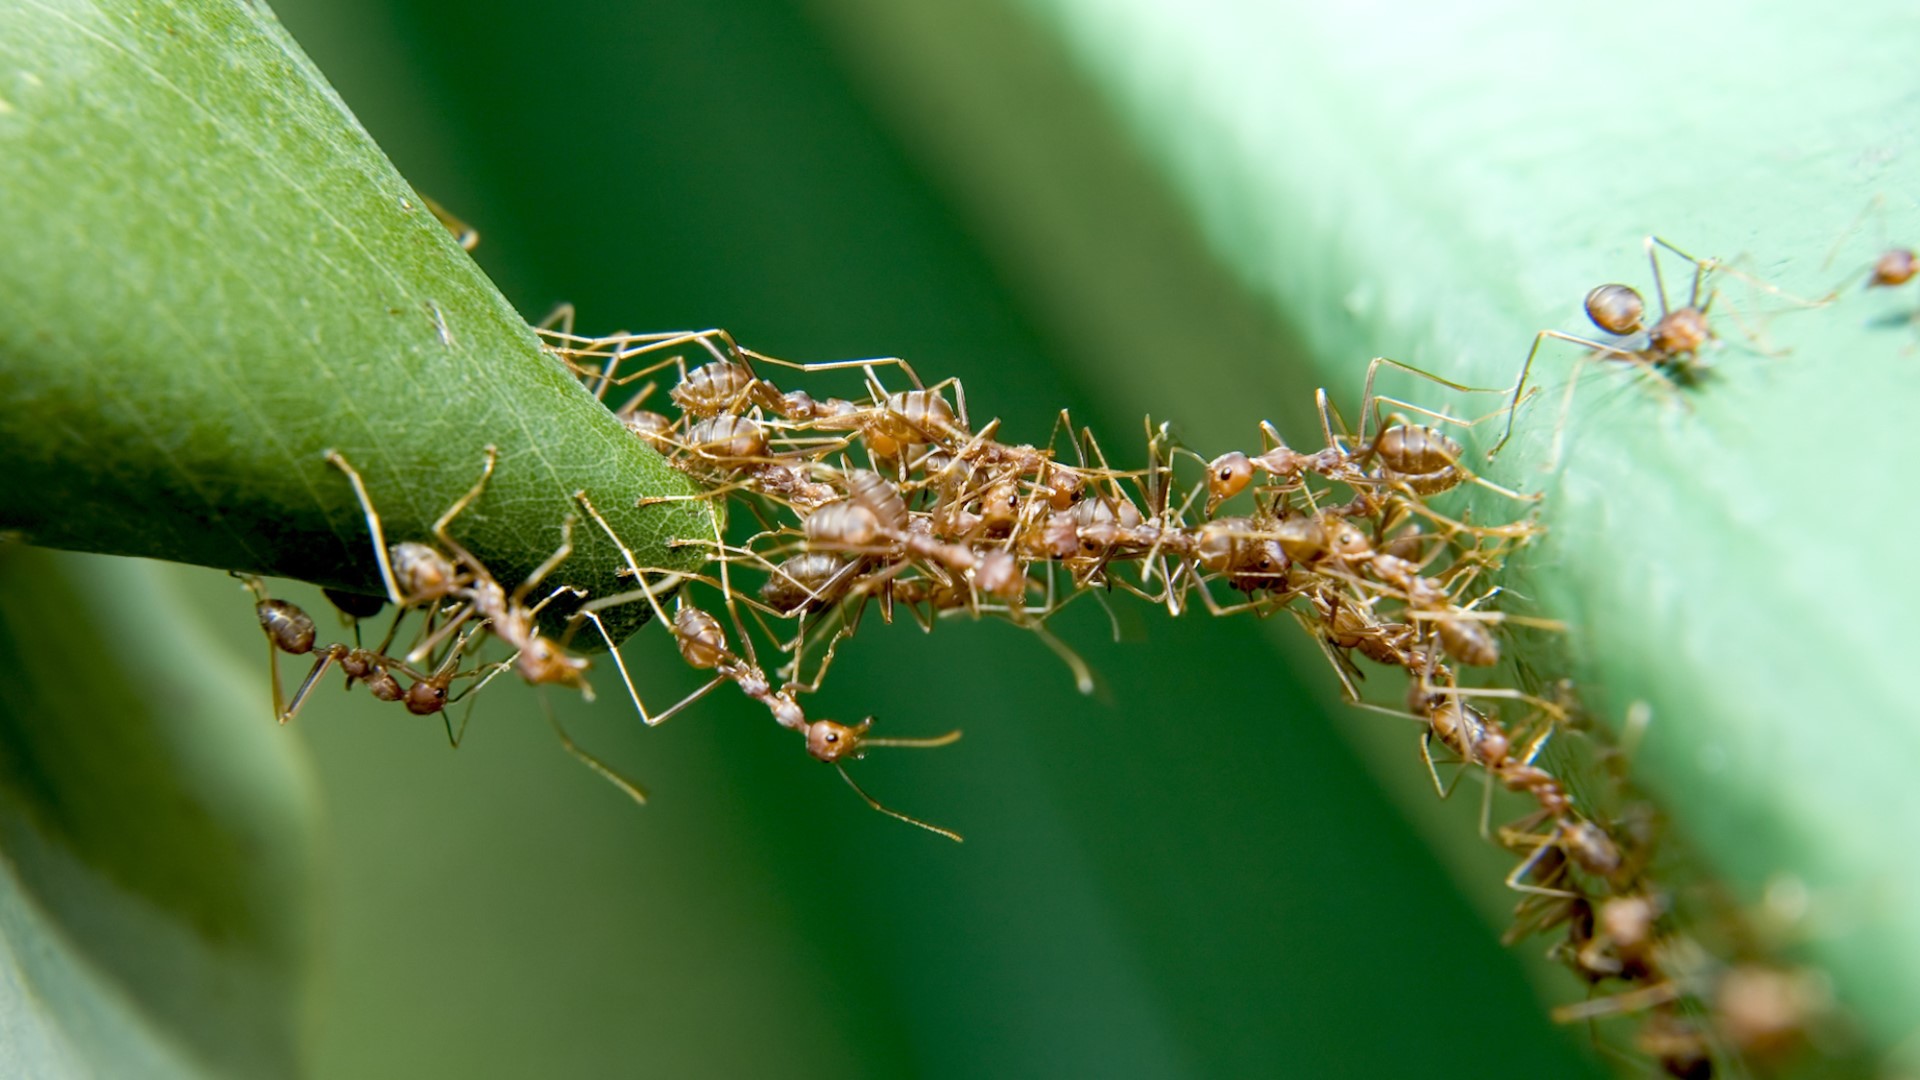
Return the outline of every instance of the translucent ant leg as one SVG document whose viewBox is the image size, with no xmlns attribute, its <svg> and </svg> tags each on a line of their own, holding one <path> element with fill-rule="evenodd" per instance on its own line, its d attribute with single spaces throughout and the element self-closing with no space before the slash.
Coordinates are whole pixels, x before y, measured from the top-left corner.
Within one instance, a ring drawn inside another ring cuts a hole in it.
<svg viewBox="0 0 1920 1080">
<path fill-rule="evenodd" d="M 476 249 L 480 241 L 480 234 L 478 230 L 449 211 L 437 201 L 423 194 L 421 198 L 429 211 L 452 236 L 463 251 L 471 252 Z"/>
<path fill-rule="evenodd" d="M 1655 237 L 1649 236 L 1643 238 L 1643 245 L 1650 262 L 1663 317 L 1671 310 L 1665 285 L 1655 248 Z M 1693 264 L 1695 271 L 1688 307 L 1698 307 L 1698 295 L 1705 264 L 1663 241 L 1658 242 L 1687 261 Z"/>
<path fill-rule="evenodd" d="M 1337 649 L 1324 632 L 1315 626 L 1308 615 L 1290 605 L 1286 609 L 1306 633 L 1313 639 L 1333 668 L 1342 688 L 1343 699 L 1351 704 L 1362 704 L 1362 699 L 1352 676 L 1361 674 L 1356 663 L 1342 650 Z"/>
<path fill-rule="evenodd" d="M 1435 736 L 1430 727 L 1421 734 L 1420 743 L 1421 757 L 1429 773 L 1437 795 L 1442 802 L 1448 799 L 1471 763 L 1465 760 L 1461 760 L 1452 780 L 1443 784 L 1438 774 L 1437 767 L 1431 751 L 1431 744 Z"/>
<path fill-rule="evenodd" d="M 799 362 L 780 359 L 752 350 L 742 349 L 740 354 L 754 361 L 762 361 L 782 367 L 807 373 L 815 373 L 859 368 L 865 370 L 868 377 L 878 384 L 877 376 L 870 369 L 873 365 L 896 366 L 904 373 L 915 389 L 924 389 L 924 384 L 907 360 L 897 357 L 865 358 L 833 361 Z"/>
<path fill-rule="evenodd" d="M 814 676 L 810 681 L 801 678 L 805 653 L 811 646 L 805 630 L 795 638 L 790 663 L 782 668 L 783 677 L 788 680 L 787 686 L 797 692 L 817 693 L 837 654 L 838 646 L 857 632 L 860 612 L 865 609 L 863 603 L 856 607 L 851 618 L 845 614 L 845 603 L 836 607 L 833 617 L 840 623 L 830 637 Z M 824 623 L 815 627 L 812 632 L 816 639 L 830 624 Z"/>
<path fill-rule="evenodd" d="M 488 443 L 483 449 L 484 464 L 480 477 L 470 489 L 450 506 L 433 524 L 432 532 L 448 550 L 470 567 L 478 567 L 483 564 L 454 539 L 449 530 L 450 523 L 481 495 L 488 483 L 497 463 L 498 454 L 497 447 Z"/>
<path fill-rule="evenodd" d="M 319 654 L 291 700 L 282 707 L 279 698 L 279 688 L 277 656 L 275 660 L 275 703 L 279 723 L 284 724 L 291 722 L 301 709 L 310 694 L 330 667 L 339 657 L 342 646 L 335 645 L 316 650 Z"/>
<path fill-rule="evenodd" d="M 621 552 L 629 570 L 640 587 L 630 592 L 597 599 L 582 606 L 578 615 L 592 621 L 612 655 L 637 712 L 647 726 L 656 726 L 707 694 L 726 680 L 726 676 L 719 675 L 662 713 L 650 715 L 638 694 L 623 658 L 598 615 L 599 610 L 642 599 L 648 603 L 660 625 L 671 631 L 675 622 L 659 602 L 657 592 L 673 590 L 687 577 L 673 572 L 662 582 L 650 582 L 631 550 L 594 506 L 584 489 L 574 495 L 592 520 L 602 529 Z"/>
<path fill-rule="evenodd" d="M 1514 414 L 1522 400 L 1521 395 L 1532 365 L 1543 342 L 1549 339 L 1561 340 L 1581 346 L 1609 358 L 1616 358 L 1645 367 L 1660 376 L 1664 381 L 1667 377 L 1654 362 L 1639 354 L 1588 338 L 1553 330 L 1542 330 L 1536 334 L 1532 346 L 1523 363 L 1519 377 L 1516 381 L 1506 423 L 1501 439 L 1488 451 L 1487 458 L 1490 462 L 1511 438 L 1514 422 Z M 1574 381 L 1569 384 L 1570 388 L 1565 403 L 1571 405 L 1571 386 L 1577 383 L 1578 366 L 1576 366 Z M 1562 421 L 1565 415 L 1565 405 L 1563 405 Z"/>
<path fill-rule="evenodd" d="M 647 805 L 647 795 L 640 786 L 622 775 L 597 757 L 577 745 L 567 734 L 543 693 L 541 697 L 542 706 L 551 727 L 567 752 L 640 805 Z"/>
<path fill-rule="evenodd" d="M 1420 368 L 1386 357 L 1375 357 L 1369 364 L 1365 381 L 1361 406 L 1362 426 L 1360 440 L 1363 445 L 1369 444 L 1367 426 L 1370 415 L 1377 429 L 1379 425 L 1378 402 L 1383 399 L 1406 405 L 1396 399 L 1376 397 L 1373 391 L 1374 381 L 1381 365 L 1388 365 L 1437 384 L 1462 393 L 1506 393 L 1505 388 L 1484 388 L 1470 386 L 1452 381 Z M 1414 406 L 1408 406 L 1426 415 L 1456 423 L 1460 421 Z M 1515 386 L 1516 396 L 1510 409 L 1518 406 L 1517 385 Z"/>
<path fill-rule="evenodd" d="M 869 807 L 895 819 L 939 835 L 958 843 L 963 841 L 962 835 L 956 832 L 911 816 L 887 806 L 869 794 L 855 782 L 843 765 L 835 762 L 834 766 L 844 780 Z M 958 738 L 959 732 L 953 732 L 951 738 Z M 930 743 L 927 745 L 944 745 L 940 743 Z"/>
<path fill-rule="evenodd" d="M 553 331 L 563 339 L 572 339 L 577 310 L 574 304 L 563 301 L 555 306 L 534 328 L 536 332 Z"/>
<path fill-rule="evenodd" d="M 458 734 L 454 730 L 445 708 L 440 713 L 450 746 L 455 749 L 459 748 L 478 701 L 477 693 L 502 672 L 512 668 L 512 659 L 487 664 L 482 670 L 486 673 L 459 693 L 449 698 L 446 704 L 450 706 L 465 698 L 472 698 L 464 711 Z"/>
<path fill-rule="evenodd" d="M 1526 883 L 1522 879 L 1538 866 L 1548 851 L 1559 849 L 1557 832 L 1547 837 L 1512 837 L 1513 840 L 1539 841 L 1532 852 L 1505 877 L 1504 882 L 1509 888 L 1519 892 L 1550 897 L 1576 898 L 1580 895 L 1573 891 Z M 1558 878 L 1559 874 L 1555 874 L 1553 880 Z"/>
<path fill-rule="evenodd" d="M 563 519 L 561 527 L 562 537 L 560 546 L 527 577 L 515 589 L 510 596 L 510 606 L 519 606 L 532 589 L 570 556 L 573 550 L 572 532 L 575 519 L 571 513 Z M 563 586 L 551 593 L 530 611 L 529 615 L 535 614 L 561 592 L 571 590 L 570 586 Z"/>
<path fill-rule="evenodd" d="M 269 653 L 269 665 L 273 712 L 281 724 L 287 721 L 287 707 L 284 696 L 279 657 L 281 650 L 273 633 L 262 627 Z M 255 576 L 233 573 L 234 577 L 238 578 L 254 597 L 257 611 L 270 599 L 263 582 Z M 310 673 L 308 682 L 314 677 Z"/>
<path fill-rule="evenodd" d="M 468 620 L 474 616 L 476 610 L 471 602 L 459 606 L 445 625 L 425 633 L 421 640 L 406 655 L 405 660 L 411 664 L 418 664 L 443 642 L 461 629 Z"/>
<path fill-rule="evenodd" d="M 1550 1013 L 1555 1023 L 1569 1024 L 1581 1021 L 1639 1012 L 1678 1000 L 1687 994 L 1685 989 L 1672 979 L 1650 986 L 1642 987 L 1601 998 L 1555 1007 Z"/>
<path fill-rule="evenodd" d="M 1083 696 L 1090 696 L 1095 692 L 1096 682 L 1092 670 L 1085 660 L 1063 640 L 1045 627 L 1044 622 L 1037 621 L 1027 627 L 1066 664 L 1074 678 L 1076 690 Z"/>
<path fill-rule="evenodd" d="M 377 564 L 390 601 L 398 609 L 406 607 L 408 602 L 402 598 L 390 563 L 382 525 L 360 475 L 339 451 L 331 449 L 324 452 L 325 459 L 343 472 L 353 488 L 362 508 L 373 542 Z"/>
</svg>

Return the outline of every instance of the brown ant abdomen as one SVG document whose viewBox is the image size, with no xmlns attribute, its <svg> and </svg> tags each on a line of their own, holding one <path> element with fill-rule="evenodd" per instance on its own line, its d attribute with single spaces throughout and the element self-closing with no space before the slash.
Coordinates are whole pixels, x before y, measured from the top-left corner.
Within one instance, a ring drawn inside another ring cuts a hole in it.
<svg viewBox="0 0 1920 1080">
<path fill-rule="evenodd" d="M 1611 334 L 1623 336 L 1637 332 L 1641 329 L 1645 308 L 1644 300 L 1636 290 L 1624 284 L 1611 283 L 1595 287 L 1587 295 L 1584 306 L 1589 319 L 1599 328 Z"/>
<path fill-rule="evenodd" d="M 1915 251 L 1905 248 L 1895 248 L 1885 252 L 1875 261 L 1867 287 L 1888 287 L 1901 285 L 1912 279 L 1920 265 L 1917 265 Z"/>
<path fill-rule="evenodd" d="M 316 636 L 315 626 L 311 618 L 298 606 L 283 600 L 268 598 L 256 602 L 256 611 L 262 628 L 277 649 L 296 655 L 309 653 L 313 650 Z"/>
</svg>

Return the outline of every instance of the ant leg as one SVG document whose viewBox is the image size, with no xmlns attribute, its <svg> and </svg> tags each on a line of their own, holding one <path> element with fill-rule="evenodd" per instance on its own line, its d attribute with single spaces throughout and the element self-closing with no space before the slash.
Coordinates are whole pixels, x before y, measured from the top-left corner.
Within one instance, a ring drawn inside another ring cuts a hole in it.
<svg viewBox="0 0 1920 1080">
<path fill-rule="evenodd" d="M 522 582 L 510 596 L 510 605 L 519 606 L 531 590 L 571 555 L 573 549 L 572 532 L 575 519 L 570 512 L 562 521 L 562 540 L 560 546 Z M 540 607 L 551 601 L 558 593 L 570 587 L 564 586 L 541 602 Z"/>
<path fill-rule="evenodd" d="M 1604 355 L 1653 366 L 1639 355 L 1598 341 L 1554 330 L 1541 330 L 1535 337 L 1514 385 L 1513 395 L 1508 408 L 1508 420 L 1500 439 L 1488 452 L 1487 457 L 1490 462 L 1511 438 L 1516 410 L 1522 400 L 1522 393 L 1533 362 L 1543 342 L 1550 338 L 1576 344 Z M 1576 364 L 1575 377 L 1577 383 L 1578 368 Z M 1567 402 L 1572 398 L 1569 391 Z"/>
<path fill-rule="evenodd" d="M 901 821 L 921 828 L 947 838 L 957 843 L 963 841 L 961 834 L 911 816 L 882 804 L 857 784 L 842 765 L 835 763 L 835 767 L 848 785 L 873 809 Z"/>
<path fill-rule="evenodd" d="M 463 251 L 470 252 L 476 249 L 480 241 L 479 231 L 449 211 L 442 205 L 432 198 L 423 194 L 421 198 L 429 211 L 452 236 Z"/>
<path fill-rule="evenodd" d="M 381 522 L 359 474 L 339 451 L 330 449 L 324 452 L 325 459 L 343 472 L 349 481 L 363 510 L 373 542 L 377 563 L 390 601 L 398 609 L 407 606 L 399 592 L 390 562 Z"/>
<path fill-rule="evenodd" d="M 1546 837 L 1530 837 L 1525 839 L 1539 841 L 1533 851 L 1505 878 L 1504 883 L 1514 891 L 1550 897 L 1577 898 L 1578 894 L 1572 891 L 1525 883 L 1522 879 L 1540 864 L 1546 852 L 1557 848 L 1557 833 Z"/>
<path fill-rule="evenodd" d="M 483 448 L 484 464 L 480 477 L 473 486 L 441 515 L 432 526 L 432 532 L 447 548 L 470 566 L 477 567 L 481 565 L 477 559 L 453 538 L 448 530 L 452 521 L 482 494 L 497 464 L 498 450 L 492 443 Z"/>
<path fill-rule="evenodd" d="M 1505 393 L 1501 388 L 1483 388 L 1470 386 L 1452 381 L 1420 368 L 1386 357 L 1375 357 L 1369 365 L 1364 387 L 1361 406 L 1362 424 L 1361 445 L 1368 445 L 1366 428 L 1370 414 L 1377 428 L 1379 424 L 1378 403 L 1382 399 L 1375 396 L 1373 386 L 1379 368 L 1383 365 L 1388 365 L 1450 389 L 1464 393 Z M 1448 418 L 1411 405 L 1417 410 L 1440 419 Z"/>
<path fill-rule="evenodd" d="M 574 586 L 562 585 L 557 587 L 540 601 L 526 610 L 529 617 L 536 616 L 552 602 L 563 594 L 570 593 L 577 599 L 583 598 L 588 595 L 587 590 Z"/>
<path fill-rule="evenodd" d="M 1443 784 L 1438 774 L 1436 764 L 1431 753 L 1431 745 L 1433 734 L 1430 727 L 1421 734 L 1420 746 L 1422 759 L 1428 770 L 1438 797 L 1443 801 L 1449 798 L 1459 779 L 1465 770 L 1465 762 L 1462 763 L 1452 782 Z"/>
<path fill-rule="evenodd" d="M 541 694 L 542 706 L 550 725 L 567 752 L 640 805 L 647 805 L 647 795 L 639 785 L 629 780 L 598 758 L 577 745 L 564 730 L 546 697 Z"/>
<path fill-rule="evenodd" d="M 1555 1023 L 1569 1024 L 1584 1020 L 1638 1012 L 1678 1000 L 1683 996 L 1684 990 L 1671 979 L 1657 984 L 1601 998 L 1556 1007 L 1550 1012 Z"/>
<path fill-rule="evenodd" d="M 1656 237 L 1648 236 L 1643 239 L 1643 244 L 1650 262 L 1660 302 L 1662 318 L 1669 313 L 1670 309 L 1667 293 L 1655 249 Z M 1703 264 L 1678 249 L 1660 240 L 1661 246 L 1666 246 L 1676 254 L 1694 264 L 1695 274 L 1692 293 L 1688 306 L 1696 306 Z"/>
<path fill-rule="evenodd" d="M 301 709 L 305 701 L 328 669 L 344 651 L 344 646 L 332 645 L 322 650 L 305 678 L 297 689 L 292 699 L 282 708 L 279 699 L 279 683 L 276 656 L 275 663 L 275 681 L 276 708 L 279 724 L 289 723 Z"/>
<path fill-rule="evenodd" d="M 406 655 L 406 661 L 411 664 L 417 664 L 450 636 L 461 628 L 467 620 L 473 617 L 475 610 L 471 603 L 466 603 L 457 609 L 447 624 L 426 634 Z"/>
</svg>

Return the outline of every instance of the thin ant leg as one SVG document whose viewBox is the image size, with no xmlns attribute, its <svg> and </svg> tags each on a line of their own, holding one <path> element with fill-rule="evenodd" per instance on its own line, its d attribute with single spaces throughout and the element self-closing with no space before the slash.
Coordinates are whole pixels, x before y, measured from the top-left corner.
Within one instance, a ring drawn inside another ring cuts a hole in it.
<svg viewBox="0 0 1920 1080">
<path fill-rule="evenodd" d="M 1491 461 L 1511 438 L 1514 422 L 1514 414 L 1522 400 L 1521 395 L 1532 365 L 1543 342 L 1549 339 L 1561 340 L 1580 346 L 1606 358 L 1615 358 L 1644 367 L 1655 374 L 1664 382 L 1671 382 L 1671 378 L 1655 363 L 1641 354 L 1591 339 L 1555 330 L 1543 330 L 1536 334 L 1532 346 L 1523 363 L 1508 413 L 1508 421 L 1498 442 L 1488 451 L 1487 458 Z M 1572 399 L 1571 387 L 1577 384 L 1579 364 L 1577 365 L 1563 404 L 1562 419 Z"/>
<path fill-rule="evenodd" d="M 476 249 L 480 242 L 480 233 L 472 226 L 452 213 L 445 207 L 430 197 L 423 194 L 421 198 L 429 211 L 452 236 L 463 251 L 470 252 Z"/>
<path fill-rule="evenodd" d="M 455 556 L 472 568 L 483 565 L 468 550 L 452 537 L 449 528 L 451 522 L 481 495 L 488 483 L 497 463 L 498 451 L 494 444 L 487 444 L 483 449 L 484 462 L 481 474 L 473 486 L 444 512 L 434 523 L 431 531 Z"/>
<path fill-rule="evenodd" d="M 1577 898 L 1579 894 L 1573 891 L 1526 883 L 1523 879 L 1541 864 L 1547 852 L 1560 850 L 1557 835 L 1544 838 L 1534 837 L 1528 839 L 1540 841 L 1530 854 L 1507 875 L 1504 882 L 1509 888 L 1519 892 L 1549 897 Z M 1565 871 L 1563 863 L 1549 880 L 1557 880 Z"/>
<path fill-rule="evenodd" d="M 1091 696 L 1096 688 L 1096 681 L 1090 667 L 1080 655 L 1044 625 L 1044 621 L 1034 621 L 1028 628 L 1068 666 L 1074 678 L 1076 690 L 1083 696 Z"/>
<path fill-rule="evenodd" d="M 835 767 L 843 779 L 869 807 L 895 819 L 918 827 L 949 839 L 957 843 L 963 842 L 962 834 L 911 816 L 887 806 L 869 794 L 855 782 L 844 766 L 836 762 Z M 944 745 L 957 739 L 961 733 L 957 731 L 941 739 L 908 742 L 904 740 L 872 740 L 871 745 L 912 745 L 935 746 Z"/>
<path fill-rule="evenodd" d="M 563 520 L 561 527 L 562 539 L 560 546 L 511 592 L 509 602 L 511 606 L 519 606 L 534 587 L 569 557 L 573 551 L 572 532 L 575 519 L 570 512 Z M 571 586 L 562 586 L 550 594 L 528 613 L 535 614 L 561 592 L 571 590 Z"/>
<path fill-rule="evenodd" d="M 643 788 L 629 780 L 597 757 L 577 745 L 564 730 L 544 693 L 541 693 L 541 701 L 547 720 L 567 752 L 640 805 L 647 805 L 647 796 Z"/>
<path fill-rule="evenodd" d="M 1386 357 L 1375 357 L 1369 364 L 1364 386 L 1361 408 L 1362 424 L 1360 439 L 1362 445 L 1370 445 L 1367 429 L 1369 414 L 1377 430 L 1380 424 L 1378 407 L 1381 400 L 1391 401 L 1434 418 L 1471 427 L 1480 420 L 1465 423 L 1396 399 L 1375 397 L 1373 387 L 1379 368 L 1383 365 L 1388 365 L 1453 390 L 1464 393 L 1507 393 L 1504 388 L 1483 388 L 1470 386 L 1452 381 L 1420 368 Z M 1516 384 L 1514 401 L 1508 407 L 1509 411 L 1519 405 L 1518 388 Z M 1497 415 L 1498 410 L 1488 416 Z"/>
<path fill-rule="evenodd" d="M 859 368 L 866 372 L 867 376 L 877 383 L 877 377 L 870 369 L 872 365 L 890 365 L 899 367 L 916 389 L 925 387 L 918 375 L 906 360 L 896 357 L 865 358 L 835 361 L 802 362 L 788 361 L 747 349 L 740 349 L 741 355 L 754 361 L 762 361 L 782 367 L 807 373 L 812 373 Z"/>
<path fill-rule="evenodd" d="M 343 472 L 351 484 L 360 503 L 371 535 L 377 562 L 390 602 L 398 609 L 406 607 L 408 602 L 401 596 L 390 562 L 382 525 L 360 475 L 339 451 L 331 448 L 324 453 L 325 459 Z"/>
</svg>

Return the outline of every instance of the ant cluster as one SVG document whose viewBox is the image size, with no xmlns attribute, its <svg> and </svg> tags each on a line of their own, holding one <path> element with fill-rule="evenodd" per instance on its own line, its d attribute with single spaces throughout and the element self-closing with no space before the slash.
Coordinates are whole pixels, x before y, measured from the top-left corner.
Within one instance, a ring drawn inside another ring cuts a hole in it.
<svg viewBox="0 0 1920 1080">
<path fill-rule="evenodd" d="M 583 490 L 577 507 L 622 552 L 633 590 L 580 603 L 571 618 L 600 630 L 642 721 L 655 726 L 726 683 L 761 705 L 877 811 L 957 841 L 959 834 L 881 804 L 844 769 L 874 747 L 937 747 L 960 737 L 876 738 L 871 716 L 853 725 L 809 716 L 801 698 L 819 690 L 837 652 L 872 609 L 889 622 L 902 609 L 928 630 L 943 616 L 998 617 L 1035 633 L 1069 663 L 1085 691 L 1092 675 L 1046 622 L 1075 598 L 1123 590 L 1176 615 L 1199 606 L 1217 615 L 1286 613 L 1317 643 L 1351 702 L 1416 723 L 1421 756 L 1441 798 L 1471 769 L 1485 778 L 1480 830 L 1516 859 L 1504 883 L 1521 895 L 1506 941 L 1560 931 L 1550 954 L 1603 995 L 1556 1011 L 1563 1022 L 1642 1014 L 1635 1045 L 1674 1077 L 1712 1076 L 1716 1055 L 1770 1058 L 1799 1043 L 1824 1000 L 1811 975 L 1758 960 L 1721 960 L 1676 928 L 1676 902 L 1650 876 L 1657 830 L 1645 816 L 1604 817 L 1544 761 L 1555 734 L 1580 728 L 1568 684 L 1498 676 L 1511 629 L 1560 630 L 1558 623 L 1500 609 L 1502 589 L 1490 583 L 1511 554 L 1544 532 L 1531 513 L 1538 500 L 1478 475 L 1455 434 L 1505 413 L 1504 446 L 1541 344 L 1555 338 L 1646 369 L 1671 388 L 1691 387 L 1706 368 L 1699 355 L 1713 338 L 1702 283 L 1723 265 L 1647 239 L 1661 312 L 1649 326 L 1641 293 L 1621 283 L 1594 288 L 1584 306 L 1606 341 L 1542 330 L 1510 391 L 1468 387 L 1383 357 L 1368 365 L 1356 432 L 1323 390 L 1318 393 L 1319 448 L 1299 451 L 1263 422 L 1257 446 L 1203 457 L 1148 420 L 1144 468 L 1114 468 L 1093 435 L 1062 410 L 1046 445 L 1002 441 L 998 419 L 975 426 L 958 379 L 927 385 L 898 357 L 799 365 L 741 347 L 726 330 L 580 336 L 566 307 L 539 329 L 546 348 L 603 401 L 617 388 L 639 385 L 614 415 L 704 490 L 690 497 L 731 506 L 738 527 L 695 541 L 711 569 L 695 572 L 644 566 Z M 274 680 L 276 716 L 290 720 L 331 665 L 415 714 L 434 715 L 510 668 L 528 682 L 585 688 L 586 660 L 536 630 L 535 616 L 567 586 L 530 605 L 532 591 L 571 551 L 571 515 L 557 552 L 509 593 L 448 528 L 482 492 L 495 464 L 490 448 L 479 481 L 433 525 L 433 542 L 386 543 L 378 515 L 351 463 L 328 453 L 362 504 L 390 603 L 426 615 L 409 646 L 394 648 L 400 618 L 376 647 L 317 645 L 312 619 L 249 581 L 272 650 L 317 657 L 290 703 Z M 665 710 L 649 711 L 597 613 L 643 602 L 705 683 Z M 1377 375 L 1393 368 L 1460 393 L 1503 394 L 1504 409 L 1470 420 L 1374 392 Z M 1477 487 L 1514 512 L 1495 522 L 1441 509 L 1443 495 Z M 861 378 L 858 397 L 819 396 L 774 382 L 833 371 Z M 1695 266 L 1688 303 L 1670 307 L 1656 247 Z M 568 750 L 641 802 L 644 792 L 574 745 L 554 724 Z M 513 649 L 510 659 L 462 668 L 485 635 Z M 1359 684 L 1383 670 L 1397 673 L 1402 693 L 1364 697 Z M 1490 821 L 1496 790 L 1526 811 L 1497 829 Z M 660 383 L 670 381 L 667 412 L 647 407 Z M 1893 284 L 1901 268 L 1874 269 L 1874 283 Z M 1054 447 L 1064 432 L 1073 460 Z"/>
<path fill-rule="evenodd" d="M 437 545 L 407 540 L 388 546 L 383 525 L 357 469 L 336 449 L 324 455 L 350 485 L 365 515 L 386 599 L 327 589 L 326 597 L 354 622 L 356 644 L 320 644 L 314 619 L 296 604 L 270 596 L 260 579 L 237 574 L 255 597 L 255 610 L 269 645 L 274 715 L 281 724 L 292 721 L 328 670 L 337 665 L 345 674 L 348 689 L 361 682 L 376 699 L 399 703 L 414 716 L 441 715 L 450 744 L 458 748 L 467 722 L 456 730 L 445 714 L 449 706 L 476 693 L 502 672 L 511 670 L 532 685 L 565 685 L 592 697 L 586 677 L 589 662 L 539 631 L 536 620 L 551 602 L 578 589 L 561 585 L 533 605 L 526 602 L 533 590 L 572 553 L 572 519 L 562 522 L 560 547 L 510 593 L 450 531 L 451 523 L 484 492 L 497 464 L 497 450 L 488 445 L 478 481 L 431 526 Z M 550 712 L 549 721 L 567 751 L 643 804 L 645 792 L 573 742 Z M 279 670 L 279 653 L 316 657 L 291 700 L 285 697 Z M 390 601 L 396 611 L 381 642 L 369 649 L 359 641 L 359 621 L 378 615 Z M 513 651 L 507 659 L 461 668 L 490 637 L 502 641 Z M 394 646 L 409 611 L 426 615 L 410 643 L 400 651 Z"/>
</svg>

